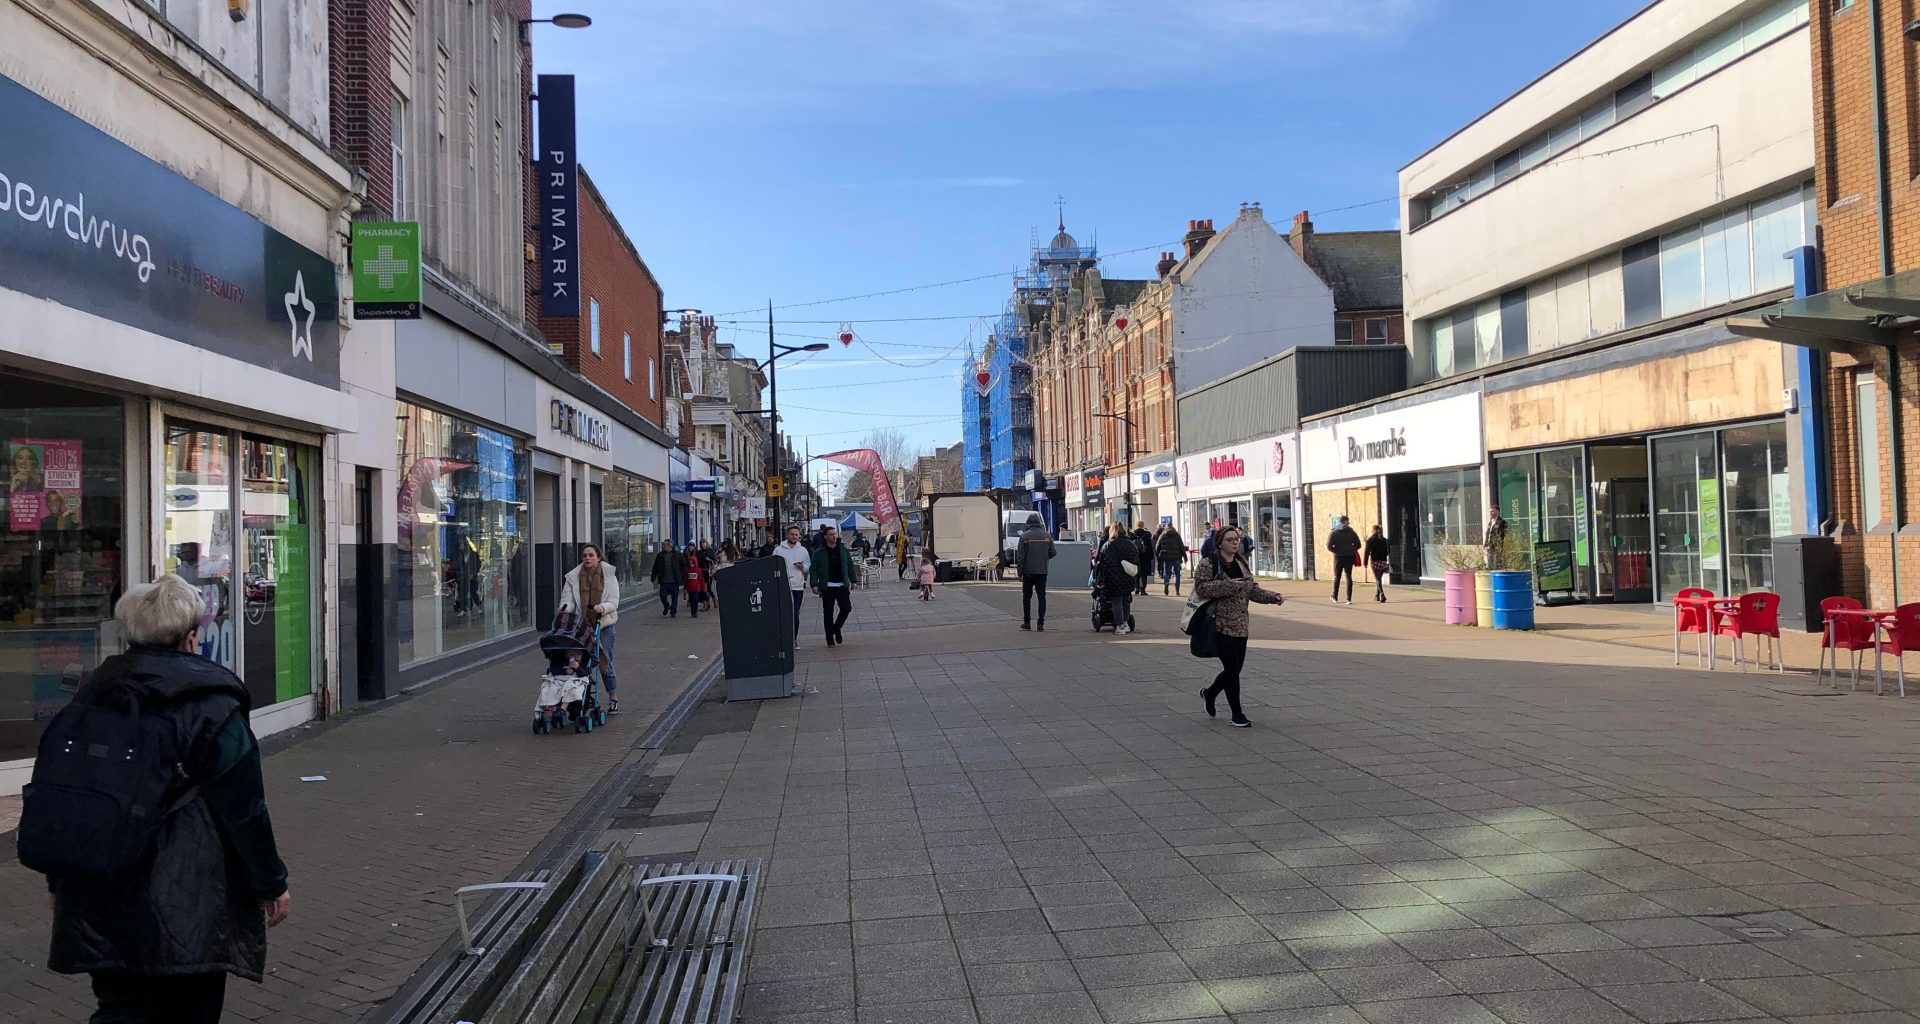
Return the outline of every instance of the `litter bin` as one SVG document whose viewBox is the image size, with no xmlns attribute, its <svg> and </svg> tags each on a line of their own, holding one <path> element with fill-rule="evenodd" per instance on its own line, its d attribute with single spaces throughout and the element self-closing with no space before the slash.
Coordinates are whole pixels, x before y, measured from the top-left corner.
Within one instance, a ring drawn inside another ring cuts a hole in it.
<svg viewBox="0 0 1920 1024">
<path fill-rule="evenodd" d="M 776 556 L 745 560 L 718 571 L 714 576 L 718 602 L 725 673 L 725 698 L 730 701 L 792 696 L 794 689 L 794 630 L 792 602 L 784 560 Z"/>
</svg>

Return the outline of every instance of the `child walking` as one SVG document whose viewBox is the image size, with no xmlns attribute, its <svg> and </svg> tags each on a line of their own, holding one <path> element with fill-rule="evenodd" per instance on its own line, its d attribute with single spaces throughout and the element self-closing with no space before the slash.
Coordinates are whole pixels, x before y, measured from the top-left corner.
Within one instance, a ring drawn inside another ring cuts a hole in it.
<svg viewBox="0 0 1920 1024">
<path fill-rule="evenodd" d="M 918 578 L 920 587 L 921 601 L 933 601 L 933 588 L 935 580 L 935 565 L 931 550 L 923 550 L 918 571 Z"/>
</svg>

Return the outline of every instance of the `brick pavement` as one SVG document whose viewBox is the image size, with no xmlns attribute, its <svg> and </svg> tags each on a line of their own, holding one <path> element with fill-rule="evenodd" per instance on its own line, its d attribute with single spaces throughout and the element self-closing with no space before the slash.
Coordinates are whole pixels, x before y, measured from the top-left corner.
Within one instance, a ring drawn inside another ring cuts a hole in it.
<svg viewBox="0 0 1920 1024">
<path fill-rule="evenodd" d="M 454 931 L 450 892 L 460 884 L 505 879 L 605 774 L 630 758 L 650 722 L 718 655 L 717 618 L 662 620 L 650 605 L 624 615 L 620 626 L 621 712 L 602 732 L 535 736 L 529 728 L 540 663 L 534 655 L 518 656 L 322 727 L 264 760 L 269 802 L 294 897 L 292 917 L 269 935 L 269 977 L 260 987 L 237 981 L 229 988 L 228 1019 L 331 1022 L 354 1020 L 395 990 Z M 91 1011 L 83 981 L 56 976 L 43 969 L 48 921 L 42 881 L 12 860 L 12 842 L 0 840 L 0 899 L 8 909 L 0 923 L 0 1021 L 80 1021 Z M 301 783 L 307 775 L 326 775 L 327 782 Z"/>
<path fill-rule="evenodd" d="M 1477 633 L 1302 601 L 1258 611 L 1246 682 L 1251 731 L 1205 717 L 1195 691 L 1210 674 L 1173 631 L 1174 600 L 1146 598 L 1136 637 L 1094 636 L 1083 624 L 1085 593 L 1061 593 L 1047 634 L 1018 632 L 1014 587 L 950 586 L 931 607 L 885 589 L 872 591 L 843 648 L 802 654 L 803 698 L 702 709 L 635 790 L 619 823 L 651 858 L 769 856 L 746 1018 L 758 1024 L 1236 1021 L 1245 1024 L 1791 1021 L 1800 1024 L 1916 1024 L 1920 997 L 1920 785 L 1914 739 L 1920 703 L 1817 695 L 1805 683 L 1670 669 L 1661 651 L 1535 636 Z"/>
</svg>

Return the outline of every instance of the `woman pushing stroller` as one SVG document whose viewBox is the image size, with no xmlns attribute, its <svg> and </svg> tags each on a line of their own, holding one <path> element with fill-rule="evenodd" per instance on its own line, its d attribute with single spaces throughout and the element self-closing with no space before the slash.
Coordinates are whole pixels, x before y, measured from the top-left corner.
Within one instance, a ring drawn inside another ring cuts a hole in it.
<svg viewBox="0 0 1920 1024">
<path fill-rule="evenodd" d="M 614 657 L 620 590 L 615 569 L 604 561 L 597 546 L 589 543 L 581 547 L 581 563 L 567 573 L 562 587 L 558 608 L 560 612 L 572 611 L 579 615 L 584 628 L 599 627 L 599 649 L 597 659 L 607 699 L 607 710 L 610 714 L 618 711 L 617 684 Z"/>
</svg>

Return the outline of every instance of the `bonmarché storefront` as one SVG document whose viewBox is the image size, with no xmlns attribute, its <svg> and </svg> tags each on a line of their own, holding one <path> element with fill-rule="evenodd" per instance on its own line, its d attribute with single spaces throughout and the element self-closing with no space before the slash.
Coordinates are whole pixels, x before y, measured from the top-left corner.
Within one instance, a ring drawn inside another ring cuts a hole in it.
<svg viewBox="0 0 1920 1024">
<path fill-rule="evenodd" d="M 313 718 L 329 681 L 322 674 L 332 642 L 324 587 L 332 542 L 323 502 L 336 488 L 330 455 L 334 435 L 355 425 L 355 410 L 340 388 L 337 267 L 320 252 L 325 236 L 296 241 L 17 83 L 0 77 L 0 139 L 25 142 L 0 152 L 0 440 L 8 475 L 0 500 L 0 794 L 23 784 L 40 732 L 104 658 L 123 647 L 112 617 L 113 603 L 132 583 L 175 572 L 199 587 L 207 603 L 200 653 L 235 670 L 252 694 L 255 731 L 270 733 Z M 327 207 L 287 199 L 288 223 L 329 224 Z"/>
</svg>

